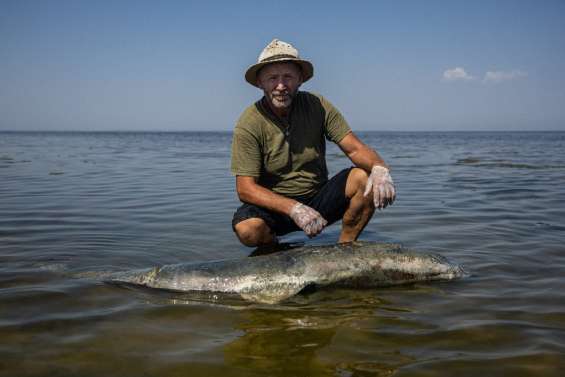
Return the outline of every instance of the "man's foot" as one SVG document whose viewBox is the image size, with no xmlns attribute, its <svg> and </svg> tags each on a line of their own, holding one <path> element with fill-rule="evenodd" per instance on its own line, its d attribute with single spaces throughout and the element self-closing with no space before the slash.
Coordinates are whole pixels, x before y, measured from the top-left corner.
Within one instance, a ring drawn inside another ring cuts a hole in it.
<svg viewBox="0 0 565 377">
<path fill-rule="evenodd" d="M 299 242 L 295 243 L 276 243 L 268 245 L 262 245 L 256 248 L 248 257 L 253 257 L 257 256 L 266 255 L 282 251 L 284 251 L 304 246 L 304 242 Z"/>
</svg>

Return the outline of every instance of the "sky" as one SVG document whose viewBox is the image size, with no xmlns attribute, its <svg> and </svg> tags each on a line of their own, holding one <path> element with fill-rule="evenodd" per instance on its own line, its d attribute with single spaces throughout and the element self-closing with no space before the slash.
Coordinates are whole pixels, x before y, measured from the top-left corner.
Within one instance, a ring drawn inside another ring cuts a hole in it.
<svg viewBox="0 0 565 377">
<path fill-rule="evenodd" d="M 565 130 L 565 1 L 476 0 L 472 1 L 273 1 L 80 1 L 1 0 L 0 5 L 0 130 L 147 131 L 230 131 L 245 108 L 261 97 L 262 93 L 244 81 L 244 71 L 256 61 L 261 51 L 274 37 L 290 43 L 315 66 L 314 77 L 300 89 L 322 94 L 342 112 L 355 131 L 440 131 Z"/>
</svg>

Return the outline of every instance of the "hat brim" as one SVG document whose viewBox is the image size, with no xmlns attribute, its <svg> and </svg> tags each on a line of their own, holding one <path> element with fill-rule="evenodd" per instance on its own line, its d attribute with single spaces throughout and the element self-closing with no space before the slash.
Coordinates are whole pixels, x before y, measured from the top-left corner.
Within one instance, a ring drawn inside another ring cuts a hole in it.
<svg viewBox="0 0 565 377">
<path fill-rule="evenodd" d="M 308 61 L 300 59 L 292 58 L 283 58 L 264 62 L 254 64 L 248 68 L 245 74 L 245 80 L 250 84 L 258 88 L 257 81 L 257 75 L 260 69 L 267 65 L 275 63 L 289 62 L 293 62 L 297 64 L 301 67 L 302 73 L 303 82 L 307 81 L 313 77 L 314 69 L 312 64 Z"/>
</svg>

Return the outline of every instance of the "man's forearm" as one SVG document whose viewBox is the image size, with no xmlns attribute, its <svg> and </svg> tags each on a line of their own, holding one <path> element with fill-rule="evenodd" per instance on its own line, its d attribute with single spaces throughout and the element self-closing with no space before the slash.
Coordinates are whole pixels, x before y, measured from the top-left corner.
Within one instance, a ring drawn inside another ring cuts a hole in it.
<svg viewBox="0 0 565 377">
<path fill-rule="evenodd" d="M 297 202 L 297 201 L 278 194 L 253 182 L 246 181 L 240 182 L 238 179 L 237 186 L 237 192 L 241 201 L 268 209 L 282 214 L 289 215 L 292 208 Z"/>
<path fill-rule="evenodd" d="M 382 166 L 388 168 L 387 164 L 384 161 L 376 151 L 367 146 L 363 146 L 349 155 L 348 156 L 353 163 L 358 167 L 370 173 L 373 166 Z"/>
<path fill-rule="evenodd" d="M 368 173 L 370 173 L 373 166 L 382 166 L 388 168 L 388 167 L 384 161 L 377 152 L 365 144 L 352 132 L 348 133 L 338 144 L 341 149 L 356 166 L 364 170 Z"/>
<path fill-rule="evenodd" d="M 256 178 L 248 176 L 237 176 L 236 180 L 237 192 L 241 201 L 251 204 L 276 212 L 289 216 L 295 223 L 300 228 L 310 237 L 314 237 L 322 231 L 327 224 L 327 220 L 323 218 L 321 214 L 314 209 L 293 199 L 287 198 L 257 184 Z"/>
</svg>

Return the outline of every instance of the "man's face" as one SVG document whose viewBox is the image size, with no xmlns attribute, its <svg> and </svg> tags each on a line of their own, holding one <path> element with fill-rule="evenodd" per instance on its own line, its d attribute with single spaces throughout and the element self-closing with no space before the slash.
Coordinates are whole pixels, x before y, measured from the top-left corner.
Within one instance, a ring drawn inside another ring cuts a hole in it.
<svg viewBox="0 0 565 377">
<path fill-rule="evenodd" d="M 258 76 L 257 83 L 259 87 L 263 90 L 266 97 L 274 109 L 283 110 L 290 108 L 292 101 L 302 82 L 302 76 L 300 68 L 296 64 L 286 62 L 284 63 L 276 63 L 270 64 L 261 69 Z"/>
</svg>

